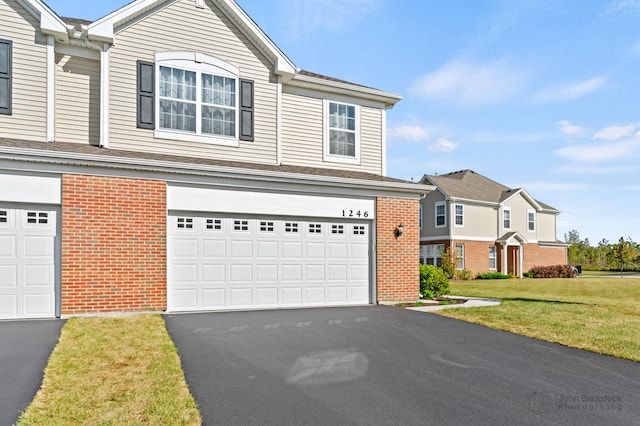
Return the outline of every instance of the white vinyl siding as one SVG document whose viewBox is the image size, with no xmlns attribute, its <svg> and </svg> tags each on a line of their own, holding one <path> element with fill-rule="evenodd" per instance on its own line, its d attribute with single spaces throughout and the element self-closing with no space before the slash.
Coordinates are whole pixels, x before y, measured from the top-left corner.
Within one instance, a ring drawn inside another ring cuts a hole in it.
<svg viewBox="0 0 640 426">
<path fill-rule="evenodd" d="M 323 99 L 292 94 L 285 91 L 282 97 L 283 102 L 282 115 L 282 156 L 283 164 L 336 169 L 345 169 L 345 164 L 328 161 L 323 161 L 324 150 L 323 113 Z M 360 106 L 360 164 L 349 164 L 349 169 L 378 174 L 382 173 L 382 111 L 373 107 Z"/>
<path fill-rule="evenodd" d="M 3 137 L 42 141 L 46 141 L 46 51 L 47 39 L 33 29 L 39 27 L 39 22 L 15 0 L 5 0 L 0 3 L 0 14 L 2 21 L 0 28 L 0 38 L 12 41 L 12 115 L 0 115 L 0 125 Z"/>
<path fill-rule="evenodd" d="M 100 63 L 94 60 L 66 55 L 56 54 L 56 141 L 98 145 L 100 141 Z"/>
<path fill-rule="evenodd" d="M 110 50 L 110 148 L 190 156 L 273 164 L 276 159 L 276 109 L 277 85 L 271 81 L 270 64 L 245 36 L 210 2 L 205 3 L 205 9 L 196 9 L 192 0 L 180 0 L 166 6 L 152 15 L 120 30 L 116 33 L 117 42 Z M 152 130 L 136 128 L 136 60 L 154 61 L 154 52 L 181 51 L 187 50 L 201 53 L 231 64 L 240 70 L 239 77 L 254 80 L 255 123 L 255 142 L 240 142 L 239 147 L 202 144 L 198 142 L 180 141 L 168 139 L 154 139 Z"/>
</svg>

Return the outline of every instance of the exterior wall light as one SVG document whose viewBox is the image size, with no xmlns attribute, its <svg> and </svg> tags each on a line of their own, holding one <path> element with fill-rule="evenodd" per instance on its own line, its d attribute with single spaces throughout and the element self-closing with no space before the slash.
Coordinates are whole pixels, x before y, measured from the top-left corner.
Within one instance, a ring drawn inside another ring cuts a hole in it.
<svg viewBox="0 0 640 426">
<path fill-rule="evenodd" d="M 402 223 L 400 223 L 394 231 L 394 236 L 395 234 L 396 239 L 400 237 L 403 233 L 404 231 L 404 227 Z"/>
</svg>

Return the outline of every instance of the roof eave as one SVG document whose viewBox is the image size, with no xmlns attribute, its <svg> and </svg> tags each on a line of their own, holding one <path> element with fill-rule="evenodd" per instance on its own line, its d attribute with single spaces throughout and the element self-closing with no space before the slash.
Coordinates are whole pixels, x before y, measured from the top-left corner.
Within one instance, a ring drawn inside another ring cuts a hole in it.
<svg viewBox="0 0 640 426">
<path fill-rule="evenodd" d="M 403 99 L 403 96 L 379 90 L 345 82 L 329 80 L 298 73 L 287 84 L 290 86 L 315 90 L 368 99 L 384 103 L 387 108 L 391 108 L 399 101 Z"/>
<path fill-rule="evenodd" d="M 345 177 L 319 175 L 258 169 L 196 164 L 180 162 L 124 157 L 116 157 L 104 155 L 46 151 L 24 148 L 0 147 L 0 151 L 6 159 L 39 163 L 49 163 L 82 166 L 123 169 L 127 169 L 198 175 L 229 177 L 246 180 L 274 180 L 282 182 L 301 183 L 312 185 L 336 186 L 379 191 L 383 190 L 401 194 L 410 194 L 416 196 L 421 196 L 435 189 L 435 187 L 408 182 L 397 182 L 370 180 Z"/>
</svg>

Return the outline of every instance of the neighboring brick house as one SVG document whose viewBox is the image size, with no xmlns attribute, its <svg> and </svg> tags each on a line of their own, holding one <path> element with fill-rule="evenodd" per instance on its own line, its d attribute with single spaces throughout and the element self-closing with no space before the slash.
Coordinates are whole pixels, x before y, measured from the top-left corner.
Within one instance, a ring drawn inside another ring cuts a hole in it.
<svg viewBox="0 0 640 426">
<path fill-rule="evenodd" d="M 428 194 L 421 202 L 421 213 L 420 252 L 421 262 L 427 264 L 441 264 L 441 252 L 448 249 L 454 255 L 457 269 L 469 269 L 474 275 L 480 272 L 495 271 L 521 276 L 534 266 L 561 264 L 567 263 L 567 244 L 556 240 L 556 217 L 560 211 L 533 198 L 523 189 L 512 189 L 485 177 L 470 170 L 463 170 L 443 175 L 425 175 L 419 183 L 437 186 L 436 190 Z"/>
<path fill-rule="evenodd" d="M 50 317 L 85 313 L 131 311 L 189 311 L 347 305 L 418 299 L 419 198 L 434 187 L 386 177 L 386 111 L 402 98 L 398 95 L 298 69 L 233 0 L 136 0 L 94 22 L 59 17 L 40 0 L 0 0 L 0 209 L 0 318 Z M 401 223 L 405 232 L 396 236 Z"/>
</svg>

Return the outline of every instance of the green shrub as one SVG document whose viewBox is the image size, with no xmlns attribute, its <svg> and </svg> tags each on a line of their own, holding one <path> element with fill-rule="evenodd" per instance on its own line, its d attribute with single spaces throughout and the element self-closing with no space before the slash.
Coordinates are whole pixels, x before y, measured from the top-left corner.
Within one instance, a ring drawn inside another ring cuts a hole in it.
<svg viewBox="0 0 640 426">
<path fill-rule="evenodd" d="M 423 298 L 433 299 L 442 295 L 448 294 L 450 290 L 449 285 L 449 279 L 443 270 L 433 265 L 420 265 L 420 292 Z"/>
<path fill-rule="evenodd" d="M 487 272 L 485 273 L 479 273 L 476 275 L 476 279 L 482 280 L 495 279 L 511 279 L 513 275 L 509 274 L 505 274 L 498 272 Z"/>
<path fill-rule="evenodd" d="M 441 261 L 441 268 L 449 279 L 453 278 L 456 270 L 456 262 L 455 258 L 451 252 L 449 248 L 444 251 L 440 251 Z"/>
<path fill-rule="evenodd" d="M 469 280 L 473 278 L 471 271 L 465 268 L 465 269 L 460 270 L 456 270 L 455 274 L 454 275 L 455 279 L 464 280 Z"/>
<path fill-rule="evenodd" d="M 534 278 L 534 273 L 530 271 L 528 272 L 523 273 L 523 277 L 528 278 Z"/>
</svg>

